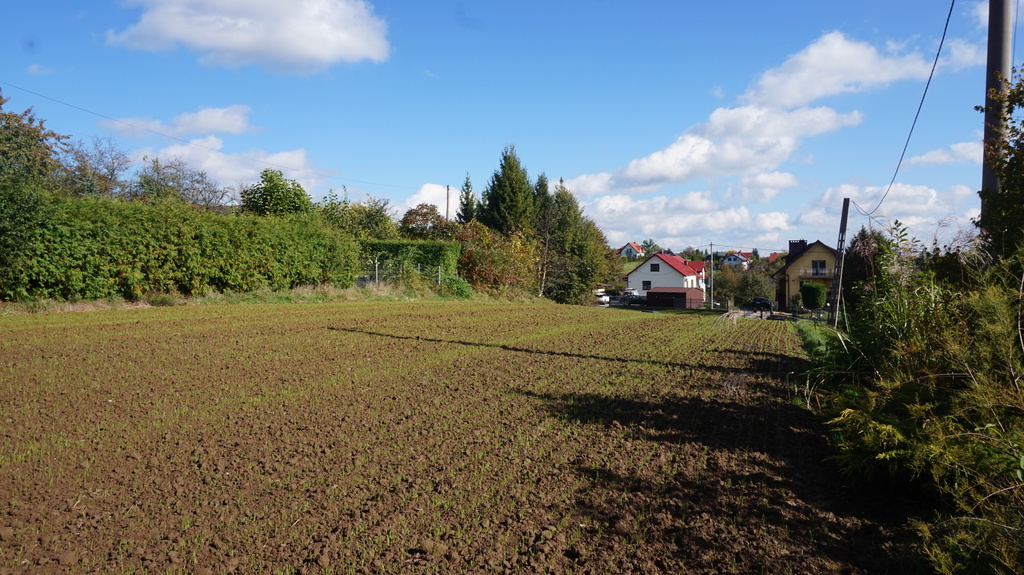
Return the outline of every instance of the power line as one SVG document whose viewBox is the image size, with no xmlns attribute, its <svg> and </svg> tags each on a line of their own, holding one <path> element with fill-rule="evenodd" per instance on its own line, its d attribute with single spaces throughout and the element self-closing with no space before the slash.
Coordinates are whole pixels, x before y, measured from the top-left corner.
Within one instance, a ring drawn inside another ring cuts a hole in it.
<svg viewBox="0 0 1024 575">
<path fill-rule="evenodd" d="M 148 128 L 140 126 L 87 109 L 10 83 L 0 79 L 1 84 L 100 118 L 137 130 L 146 132 L 191 146 L 213 152 L 223 153 L 218 149 Z M 401 188 L 416 189 L 420 186 L 409 186 L 388 184 L 337 177 L 299 168 L 281 165 L 245 155 L 234 153 L 225 153 L 227 155 L 271 167 L 317 177 L 329 181 L 339 181 L 393 188 Z"/>
<path fill-rule="evenodd" d="M 906 154 L 912 136 L 922 109 L 931 82 L 935 72 L 948 30 L 949 25 L 955 4 L 955 0 L 952 0 L 940 41 L 931 70 L 922 95 L 919 105 L 895 170 L 891 180 L 885 192 L 873 210 L 866 215 L 870 215 L 877 211 L 891 190 Z"/>
</svg>

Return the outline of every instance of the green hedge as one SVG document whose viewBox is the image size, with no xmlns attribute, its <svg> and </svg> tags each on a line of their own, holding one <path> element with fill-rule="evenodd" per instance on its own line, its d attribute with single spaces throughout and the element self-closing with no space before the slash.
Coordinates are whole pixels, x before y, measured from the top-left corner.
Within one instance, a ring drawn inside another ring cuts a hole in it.
<svg viewBox="0 0 1024 575">
<path fill-rule="evenodd" d="M 52 197 L 47 219 L 38 226 L 13 263 L 0 270 L 0 300 L 16 300 L 40 298 L 69 299 L 95 299 L 113 296 L 137 299 L 152 291 L 196 295 L 214 291 L 250 291 L 262 288 L 285 289 L 300 285 L 329 283 L 345 287 L 353 285 L 358 263 L 358 247 L 352 239 L 323 225 L 311 217 L 269 218 L 212 214 L 181 203 L 122 202 L 98 199 Z"/>
<path fill-rule="evenodd" d="M 362 257 L 379 257 L 383 260 L 406 260 L 427 268 L 433 268 L 440 267 L 443 275 L 456 275 L 460 253 L 460 246 L 458 242 L 440 241 L 406 240 L 362 240 L 360 244 Z"/>
</svg>

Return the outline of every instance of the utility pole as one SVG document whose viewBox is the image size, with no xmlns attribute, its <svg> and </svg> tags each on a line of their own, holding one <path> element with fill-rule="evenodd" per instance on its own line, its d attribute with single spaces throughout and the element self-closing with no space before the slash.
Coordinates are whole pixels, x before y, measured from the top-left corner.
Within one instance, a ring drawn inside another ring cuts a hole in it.
<svg viewBox="0 0 1024 575">
<path fill-rule="evenodd" d="M 446 207 L 445 220 L 450 221 L 449 215 L 450 211 L 450 186 L 446 185 Z"/>
<path fill-rule="evenodd" d="M 842 274 L 845 252 L 845 238 L 849 211 L 850 199 L 844 197 L 839 235 L 837 242 L 837 251 L 836 264 L 831 285 L 831 291 L 828 322 L 837 328 L 839 315 L 839 308 L 841 300 L 842 282 Z"/>
<path fill-rule="evenodd" d="M 1012 8 L 1012 0 L 989 0 L 988 40 L 984 124 L 984 146 L 995 145 L 1001 138 L 1005 127 L 1003 123 L 1004 108 L 999 99 L 992 96 L 1006 93 L 1006 86 L 1003 81 L 1010 81 L 1012 73 L 1012 22 L 1010 17 Z M 998 178 L 987 158 L 983 163 L 982 185 L 981 190 L 981 221 L 985 221 L 986 204 L 988 199 L 999 193 L 1000 187 Z"/>
<path fill-rule="evenodd" d="M 714 310 L 714 282 L 713 275 L 714 263 L 714 259 L 713 242 L 709 243 L 710 259 L 709 267 L 710 271 L 710 309 Z"/>
</svg>

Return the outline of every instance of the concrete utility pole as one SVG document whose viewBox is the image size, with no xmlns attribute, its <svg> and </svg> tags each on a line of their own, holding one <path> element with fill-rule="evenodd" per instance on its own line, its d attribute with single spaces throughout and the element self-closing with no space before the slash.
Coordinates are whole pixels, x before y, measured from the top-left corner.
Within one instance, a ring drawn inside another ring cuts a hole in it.
<svg viewBox="0 0 1024 575">
<path fill-rule="evenodd" d="M 837 242 L 837 250 L 836 265 L 831 284 L 831 288 L 829 312 L 829 323 L 834 327 L 838 327 L 839 311 L 839 307 L 841 302 L 842 280 L 842 275 L 846 245 L 846 235 L 850 201 L 850 198 L 844 198 L 839 234 Z"/>
<path fill-rule="evenodd" d="M 986 81 L 984 127 L 984 144 L 988 146 L 998 141 L 1004 131 L 1003 118 L 1004 108 L 998 100 L 992 98 L 993 93 L 1006 95 L 1004 80 L 1010 81 L 1012 73 L 1012 37 L 1013 33 L 1011 15 L 1013 0 L 989 0 L 988 43 Z M 981 210 L 983 215 L 986 209 L 986 199 L 999 192 L 1000 186 L 998 178 L 988 161 L 984 160 L 981 193 Z"/>
<path fill-rule="evenodd" d="M 445 220 L 450 222 L 449 212 L 450 214 L 450 186 L 446 185 L 446 207 Z"/>
</svg>

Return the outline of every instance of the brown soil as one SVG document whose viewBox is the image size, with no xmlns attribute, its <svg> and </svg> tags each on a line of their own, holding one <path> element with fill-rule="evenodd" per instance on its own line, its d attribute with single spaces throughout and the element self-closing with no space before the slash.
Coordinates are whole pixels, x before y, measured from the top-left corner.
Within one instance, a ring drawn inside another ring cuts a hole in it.
<svg viewBox="0 0 1024 575">
<path fill-rule="evenodd" d="M 0 573 L 902 573 L 914 568 L 900 515 L 880 515 L 849 491 L 830 463 L 821 420 L 793 403 L 786 375 L 805 368 L 795 337 L 782 322 L 741 320 L 734 327 L 700 315 L 675 316 L 565 306 L 464 303 L 344 303 L 160 308 L 0 318 Z"/>
</svg>

